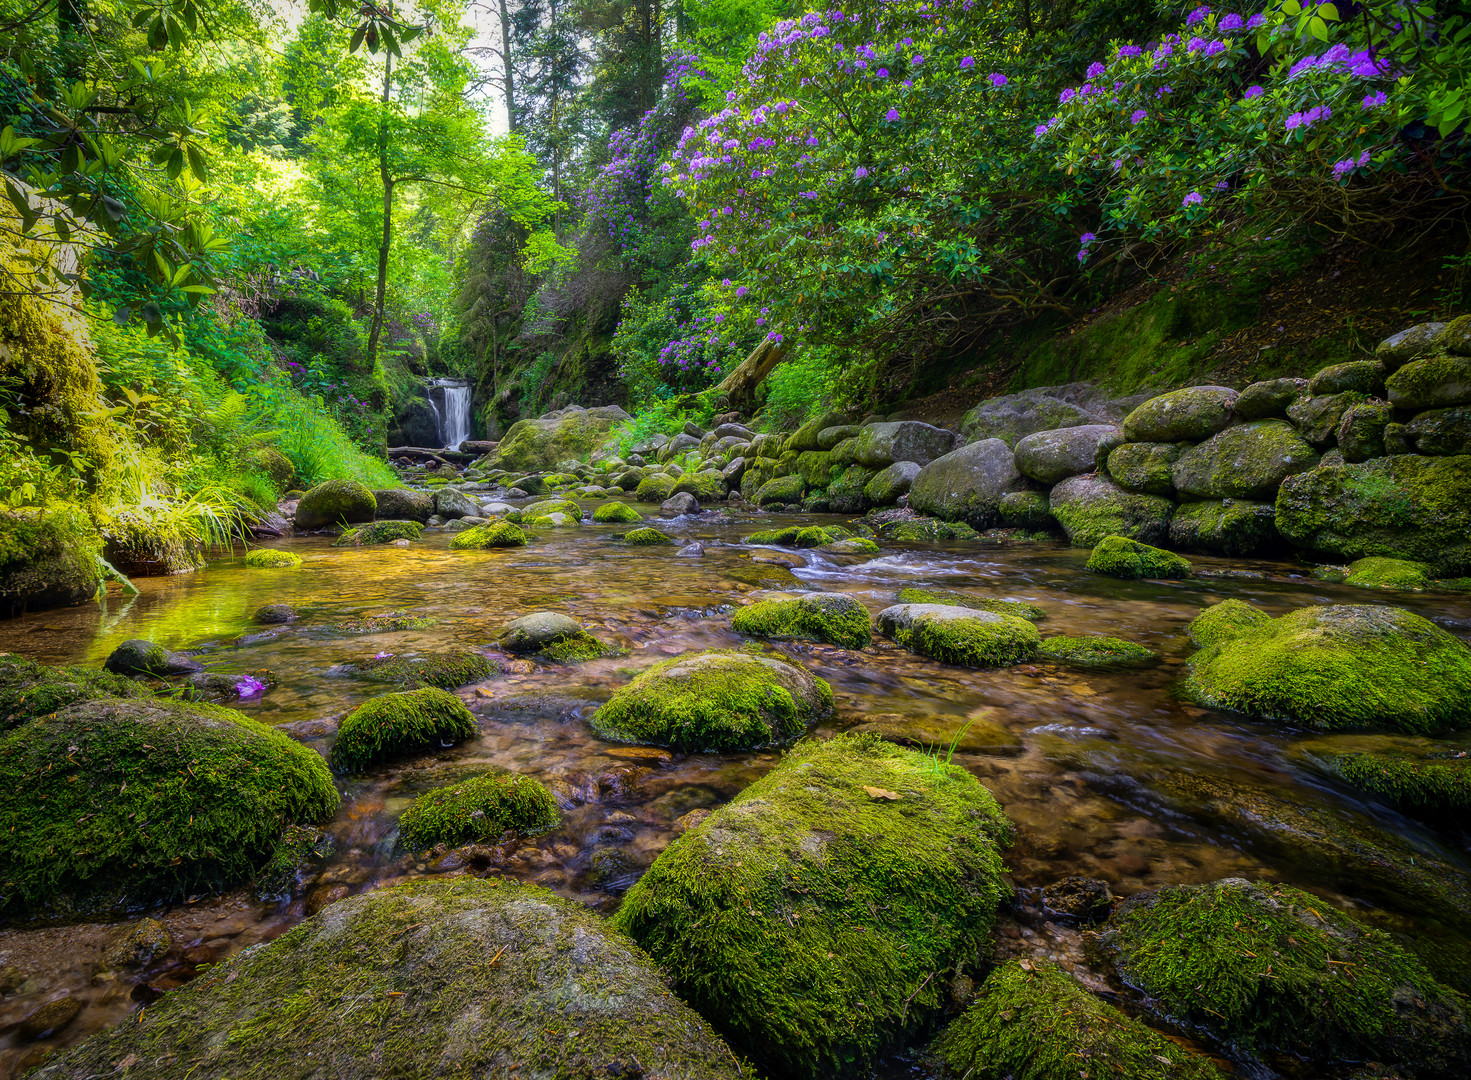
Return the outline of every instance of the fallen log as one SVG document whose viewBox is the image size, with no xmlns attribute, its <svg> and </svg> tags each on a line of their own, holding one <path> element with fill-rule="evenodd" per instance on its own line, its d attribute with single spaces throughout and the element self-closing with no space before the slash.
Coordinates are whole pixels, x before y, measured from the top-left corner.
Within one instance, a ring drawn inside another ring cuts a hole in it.
<svg viewBox="0 0 1471 1080">
<path fill-rule="evenodd" d="M 472 460 L 479 455 L 444 449 L 434 450 L 428 448 L 403 446 L 399 447 L 388 448 L 386 452 L 388 457 L 426 457 L 441 463 L 453 466 Z"/>
</svg>

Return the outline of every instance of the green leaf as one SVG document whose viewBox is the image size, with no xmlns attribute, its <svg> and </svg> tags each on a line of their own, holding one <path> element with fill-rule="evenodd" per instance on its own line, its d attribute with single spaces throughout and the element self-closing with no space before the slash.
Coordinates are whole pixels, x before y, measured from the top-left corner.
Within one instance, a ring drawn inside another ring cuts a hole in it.
<svg viewBox="0 0 1471 1080">
<path fill-rule="evenodd" d="M 368 24 L 364 23 L 357 28 L 350 40 L 348 48 L 348 53 L 355 53 L 363 43 L 366 34 L 369 28 Z"/>
<path fill-rule="evenodd" d="M 201 183 L 206 182 L 208 178 L 206 161 L 204 155 L 198 147 L 191 143 L 186 146 L 186 150 L 190 169 L 192 173 Z"/>
</svg>

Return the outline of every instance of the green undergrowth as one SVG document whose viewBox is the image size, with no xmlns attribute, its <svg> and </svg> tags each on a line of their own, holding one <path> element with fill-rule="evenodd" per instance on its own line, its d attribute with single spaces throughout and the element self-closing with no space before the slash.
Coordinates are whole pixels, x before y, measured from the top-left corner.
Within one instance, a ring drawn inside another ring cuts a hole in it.
<svg viewBox="0 0 1471 1080">
<path fill-rule="evenodd" d="M 560 814 L 555 799 L 543 785 L 532 777 L 513 773 L 500 773 L 470 779 L 454 785 L 429 792 L 415 800 L 403 814 L 399 823 L 404 844 L 419 851 L 441 843 L 451 846 L 497 840 L 508 830 L 527 836 L 550 831 L 560 823 Z"/>
<path fill-rule="evenodd" d="M 735 612 L 731 624 L 735 632 L 766 638 L 793 638 L 824 642 L 852 649 L 861 649 L 871 644 L 872 638 L 869 615 L 866 609 L 850 597 L 837 594 L 819 594 L 792 599 L 777 599 L 758 601 Z"/>
<path fill-rule="evenodd" d="M 438 748 L 448 742 L 460 742 L 475 735 L 475 718 L 458 698 L 442 689 L 427 687 L 422 689 L 388 694 L 371 699 L 350 712 L 342 722 L 330 752 L 330 763 L 337 771 L 358 771 L 385 760 Z"/>
<path fill-rule="evenodd" d="M 911 588 L 900 589 L 896 596 L 896 603 L 934 604 L 963 607 L 1014 616 L 1033 623 L 1046 617 L 1045 609 L 1025 602 L 973 596 L 948 589 Z"/>
<path fill-rule="evenodd" d="M 407 689 L 418 689 L 426 686 L 449 690 L 488 679 L 500 673 L 500 664 L 473 649 L 459 648 L 420 657 L 376 657 L 360 662 L 357 669 L 374 681 L 395 683 Z"/>
</svg>

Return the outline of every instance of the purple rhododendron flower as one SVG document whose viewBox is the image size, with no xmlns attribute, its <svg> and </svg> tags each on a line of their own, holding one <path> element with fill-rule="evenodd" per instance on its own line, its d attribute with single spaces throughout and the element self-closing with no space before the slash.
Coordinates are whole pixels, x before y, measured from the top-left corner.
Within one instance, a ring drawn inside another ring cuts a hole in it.
<svg viewBox="0 0 1471 1080">
<path fill-rule="evenodd" d="M 876 73 L 879 77 L 883 78 L 887 78 L 889 74 L 888 70 L 885 68 L 879 68 Z"/>
<path fill-rule="evenodd" d="M 1204 55 L 1207 57 L 1217 56 L 1226 51 L 1226 44 L 1218 40 L 1209 42 L 1204 49 Z"/>
<path fill-rule="evenodd" d="M 994 87 L 1000 88 L 1008 85 L 1008 79 L 1004 74 L 998 73 L 991 73 L 988 77 L 988 82 Z"/>
<path fill-rule="evenodd" d="M 1204 48 L 1205 44 L 1205 39 L 1195 36 L 1190 38 L 1187 44 L 1187 52 L 1193 53 Z"/>
<path fill-rule="evenodd" d="M 1227 15 L 1220 20 L 1217 28 L 1223 32 L 1228 32 L 1240 29 L 1245 25 L 1240 15 L 1233 13 Z"/>
<path fill-rule="evenodd" d="M 1246 25 L 1246 29 L 1256 29 L 1266 24 L 1266 15 L 1259 13 L 1252 16 L 1248 21 Z"/>
<path fill-rule="evenodd" d="M 975 62 L 973 56 L 966 56 L 961 59 L 959 67 L 962 69 L 968 69 L 974 66 Z"/>
<path fill-rule="evenodd" d="M 1138 56 L 1142 54 L 1142 47 L 1135 45 L 1125 45 L 1119 47 L 1116 55 L 1117 59 L 1126 59 Z"/>
<path fill-rule="evenodd" d="M 748 287 L 742 285 L 736 288 L 736 297 L 744 297 L 749 292 Z"/>
<path fill-rule="evenodd" d="M 901 117 L 897 109 L 891 107 L 885 115 L 885 120 L 892 122 L 900 121 Z"/>
<path fill-rule="evenodd" d="M 1210 9 L 1205 6 L 1200 6 L 1190 12 L 1186 19 L 1186 26 L 1192 26 L 1203 22 L 1210 13 Z"/>
<path fill-rule="evenodd" d="M 1072 88 L 1066 88 L 1060 93 L 1059 100 L 1059 104 L 1065 104 L 1077 96 L 1077 91 Z"/>
<path fill-rule="evenodd" d="M 1203 198 L 1198 191 L 1191 191 L 1183 198 L 1182 207 L 1187 207 L 1193 205 L 1198 205 L 1203 202 Z"/>
<path fill-rule="evenodd" d="M 866 177 L 869 175 L 869 171 L 864 167 L 860 166 L 854 169 L 854 179 L 861 179 Z"/>
<path fill-rule="evenodd" d="M 244 675 L 235 683 L 236 694 L 242 698 L 255 696 L 263 692 L 266 688 L 266 683 L 250 675 Z"/>
<path fill-rule="evenodd" d="M 1147 118 L 1147 110 L 1139 109 L 1134 111 L 1130 118 L 1131 124 L 1136 125 L 1142 122 Z"/>
<path fill-rule="evenodd" d="M 923 65 L 925 57 L 921 54 L 917 54 L 911 58 L 911 64 L 915 66 Z"/>
<path fill-rule="evenodd" d="M 1251 100 L 1260 97 L 1264 94 L 1263 88 L 1258 85 L 1254 85 L 1247 88 L 1243 96 L 1244 100 Z"/>
<path fill-rule="evenodd" d="M 1381 90 L 1371 95 L 1367 95 L 1363 98 L 1362 107 L 1365 110 L 1371 110 L 1387 103 L 1387 96 L 1385 92 Z"/>
<path fill-rule="evenodd" d="M 1093 62 L 1087 70 L 1086 75 L 1090 80 L 1098 78 L 1104 74 L 1105 70 L 1104 64 L 1100 62 Z"/>
</svg>

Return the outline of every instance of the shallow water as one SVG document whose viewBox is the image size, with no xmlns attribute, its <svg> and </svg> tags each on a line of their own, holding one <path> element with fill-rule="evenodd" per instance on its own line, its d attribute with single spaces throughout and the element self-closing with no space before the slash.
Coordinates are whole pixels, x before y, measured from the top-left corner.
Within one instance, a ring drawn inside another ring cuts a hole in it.
<svg viewBox="0 0 1471 1080">
<path fill-rule="evenodd" d="M 335 549 L 325 537 L 283 541 L 305 561 L 295 570 L 252 570 L 227 555 L 197 574 L 139 581 L 141 595 L 0 622 L 0 648 L 43 661 L 99 664 L 123 639 L 142 637 L 195 654 L 213 672 L 273 671 L 280 684 L 257 699 L 231 703 L 270 725 L 335 718 L 388 687 L 342 673 L 342 664 L 384 652 L 406 655 L 457 645 L 477 647 L 509 663 L 490 643 L 506 621 L 536 609 L 561 610 L 628 655 L 571 668 L 523 661 L 506 674 L 458 691 L 482 723 L 478 737 L 453 749 L 342 780 L 345 802 L 331 830 L 337 848 L 291 904 L 261 903 L 244 891 L 151 913 L 169 925 L 176 948 L 146 972 L 108 973 L 101 958 L 117 924 L 0 930 L 0 967 L 15 965 L 30 976 L 19 992 L 0 999 L 0 1077 L 12 1074 L 191 978 L 197 968 L 281 933 L 327 902 L 400 878 L 443 873 L 497 873 L 545 885 L 603 912 L 673 838 L 681 815 L 726 801 L 777 761 L 774 752 L 709 757 L 603 743 L 582 719 L 632 674 L 670 655 L 742 643 L 729 628 L 729 611 L 764 588 L 812 588 L 849 593 L 876 614 L 902 586 L 927 585 L 1034 603 L 1047 610 L 1042 633 L 1107 634 L 1149 645 L 1164 661 L 1144 672 L 1081 673 L 1039 663 L 986 672 L 939 665 L 880 640 L 862 653 L 803 643 L 776 644 L 832 683 L 839 709 L 818 733 L 846 729 L 875 714 L 975 716 L 1016 736 L 1003 753 L 956 753 L 955 759 L 985 782 L 1021 829 L 1008 861 L 1023 902 L 997 933 L 1002 952 L 1048 953 L 1076 966 L 1079 934 L 1040 921 L 1032 902 L 1038 887 L 1070 874 L 1104 878 L 1117 894 L 1236 875 L 1289 881 L 1397 932 L 1428 931 L 1458 950 L 1457 914 L 1428 909 L 1424 896 L 1353 864 L 1301 854 L 1242 815 L 1190 812 L 1152 792 L 1149 777 L 1182 772 L 1219 776 L 1229 790 L 1258 788 L 1378 835 L 1412 857 L 1441 861 L 1452 879 L 1465 869 L 1466 836 L 1434 835 L 1384 807 L 1366 806 L 1293 765 L 1283 753 L 1294 733 L 1178 702 L 1170 691 L 1190 650 L 1183 628 L 1205 604 L 1236 596 L 1277 614 L 1312 603 L 1396 603 L 1471 638 L 1471 598 L 1377 593 L 1317 581 L 1301 564 L 1193 558 L 1197 570 L 1259 570 L 1264 579 L 1196 578 L 1181 582 L 1121 582 L 1085 572 L 1086 552 L 1051 544 L 885 545 L 881 557 L 839 556 L 738 546 L 743 534 L 796 521 L 834 524 L 840 517 L 711 513 L 663 524 L 667 532 L 706 545 L 701 557 L 612 543 L 617 526 L 590 525 L 540 533 L 528 549 L 451 551 L 448 534 L 432 531 L 410 548 Z M 488 766 L 510 767 L 549 782 L 563 806 L 563 825 L 550 835 L 488 851 L 480 862 L 418 860 L 396 848 L 396 817 L 416 794 Z M 75 1022 L 41 1042 L 23 1041 L 13 1024 L 38 1005 L 67 993 L 85 1004 Z M 382 633 L 326 633 L 325 624 L 396 613 L 433 617 L 432 628 Z M 254 627 L 248 615 L 265 603 L 290 603 L 302 617 L 287 629 Z M 791 570 L 757 560 L 776 556 L 797 563 Z"/>
</svg>

